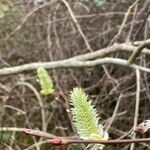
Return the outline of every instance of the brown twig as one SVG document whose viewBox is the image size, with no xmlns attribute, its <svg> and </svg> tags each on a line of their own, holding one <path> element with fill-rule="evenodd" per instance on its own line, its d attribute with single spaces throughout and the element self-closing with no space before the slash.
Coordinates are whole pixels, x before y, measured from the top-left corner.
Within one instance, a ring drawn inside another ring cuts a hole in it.
<svg viewBox="0 0 150 150">
<path fill-rule="evenodd" d="M 122 97 L 122 93 L 121 93 L 117 101 L 114 111 L 110 120 L 107 126 L 106 131 L 108 131 L 112 124 L 115 118 L 120 105 L 121 99 Z"/>
<path fill-rule="evenodd" d="M 42 131 L 30 129 L 24 128 L 17 128 L 9 127 L 11 128 L 2 127 L 1 129 L 0 127 L 0 131 L 7 132 L 14 132 L 14 131 L 18 132 L 22 132 L 33 136 L 42 137 L 46 139 L 49 139 L 49 142 L 54 145 L 61 144 L 59 145 L 72 144 L 82 143 L 87 144 L 106 144 L 104 145 L 113 144 L 122 144 L 137 143 L 146 142 L 150 142 L 150 138 L 133 139 L 129 139 L 121 140 L 118 139 L 105 141 L 99 140 L 85 140 L 81 139 L 77 136 L 63 137 L 56 136 L 52 134 L 47 133 Z M 57 142 L 59 143 L 56 143 Z"/>
<path fill-rule="evenodd" d="M 83 32 L 81 27 L 78 22 L 78 21 L 75 16 L 74 13 L 69 4 L 66 0 L 62 0 L 62 1 L 65 5 L 66 6 L 71 17 L 77 28 L 85 43 L 85 44 L 89 50 L 90 51 L 92 52 L 93 51 L 89 43 L 87 38 Z"/>
</svg>

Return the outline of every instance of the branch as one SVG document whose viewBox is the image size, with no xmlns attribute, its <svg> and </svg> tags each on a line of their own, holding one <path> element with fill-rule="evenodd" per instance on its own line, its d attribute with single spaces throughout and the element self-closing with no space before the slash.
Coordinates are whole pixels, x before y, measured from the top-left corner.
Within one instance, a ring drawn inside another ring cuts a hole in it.
<svg viewBox="0 0 150 150">
<path fill-rule="evenodd" d="M 105 141 L 91 140 L 71 140 L 65 141 L 65 144 L 82 143 L 95 144 L 95 143 L 98 144 L 103 144 L 107 145 L 112 144 L 122 144 L 137 143 L 146 142 L 150 142 L 150 138 L 142 138 L 140 139 L 132 139 L 118 140 L 111 140 Z"/>
<path fill-rule="evenodd" d="M 124 44 L 118 44 L 116 43 L 112 45 L 112 46 L 98 50 L 94 52 L 92 52 L 85 54 L 73 57 L 74 58 L 78 60 L 85 60 L 94 59 L 100 57 L 102 57 L 115 52 L 123 52 L 121 51 L 128 52 L 133 52 L 137 47 L 138 46 L 128 45 L 130 44 L 126 44 L 122 43 Z M 142 53 L 145 54 L 150 55 L 150 50 L 146 49 L 143 49 Z"/>
<path fill-rule="evenodd" d="M 47 130 L 46 124 L 46 120 L 44 106 L 42 99 L 39 93 L 33 85 L 27 82 L 18 82 L 17 85 L 22 85 L 26 86 L 31 90 L 32 90 L 35 95 L 37 98 L 39 105 L 41 109 L 41 113 L 42 123 L 42 130 L 45 131 Z"/>
<path fill-rule="evenodd" d="M 36 130 L 25 128 L 10 127 L 0 127 L 0 132 L 21 132 L 35 136 L 39 137 L 43 137 L 47 139 L 50 139 L 58 137 L 52 134 L 49 134 L 49 133 L 38 130 Z"/>
<path fill-rule="evenodd" d="M 69 59 L 55 61 L 49 62 L 37 62 L 21 65 L 12 67 L 8 67 L 0 69 L 0 76 L 7 75 L 24 72 L 25 71 L 30 71 L 35 70 L 39 67 L 42 66 L 48 69 L 66 68 L 79 67 L 90 67 L 107 64 L 113 64 L 117 65 L 126 66 L 134 69 L 139 68 L 139 70 L 147 72 L 150 72 L 150 69 L 139 66 L 134 64 L 130 65 L 129 65 L 127 61 L 122 59 L 116 58 L 107 58 L 97 59 L 96 58 L 100 57 L 105 56 L 108 54 L 116 52 L 123 51 L 133 52 L 136 47 L 137 49 L 137 46 L 130 45 L 124 44 L 115 44 L 111 46 L 103 49 L 97 50 L 99 51 L 92 52 L 85 54 L 73 57 Z M 150 51 L 147 49 L 143 49 L 142 53 L 150 55 Z M 92 60 L 92 61 L 88 61 L 86 60 Z M 91 59 L 95 59 L 97 60 L 93 60 Z"/>
<path fill-rule="evenodd" d="M 134 121 L 133 128 L 135 129 L 137 126 L 138 118 L 139 114 L 139 110 L 140 96 L 140 88 L 141 90 L 140 85 L 140 73 L 139 69 L 136 69 L 136 97 L 135 108 Z M 132 143 L 130 149 L 131 150 L 135 149 L 134 148 L 134 143 Z M 133 138 L 137 137 L 136 136 L 136 131 L 133 135 Z"/>
<path fill-rule="evenodd" d="M 98 59 L 91 61 L 80 61 L 73 59 L 69 59 L 57 61 L 47 62 L 38 62 L 26 64 L 18 66 L 5 68 L 0 69 L 0 75 L 6 75 L 18 73 L 25 71 L 29 71 L 38 69 L 38 67 L 43 67 L 49 69 L 66 68 L 75 68 L 88 67 L 92 67 L 100 65 L 108 64 L 124 66 L 134 69 L 138 69 L 145 72 L 150 73 L 150 69 L 148 68 L 147 68 L 133 64 L 131 65 L 129 65 L 127 60 L 122 59 L 118 58 L 114 58 L 106 57 L 107 58 Z"/>
<path fill-rule="evenodd" d="M 136 6 L 139 1 L 140 0 L 136 0 L 128 9 L 127 12 L 126 12 L 124 17 L 120 28 L 117 34 L 117 38 L 118 37 L 120 36 L 125 25 L 130 15 L 132 8 Z"/>
<path fill-rule="evenodd" d="M 120 27 L 118 32 L 114 38 L 112 39 L 111 43 L 112 43 L 119 38 L 122 32 L 129 17 L 132 9 L 133 8 L 136 6 L 139 1 L 140 0 L 136 0 L 128 9 L 127 12 L 126 12 Z"/>
<path fill-rule="evenodd" d="M 121 93 L 118 99 L 113 113 L 107 126 L 105 131 L 108 132 L 108 131 L 112 124 L 115 118 L 120 105 L 121 99 L 122 97 L 122 93 Z"/>
<path fill-rule="evenodd" d="M 87 38 L 82 30 L 81 26 L 80 26 L 78 21 L 75 16 L 74 13 L 69 4 L 66 0 L 62 0 L 62 1 L 65 5 L 66 6 L 71 17 L 77 28 L 85 43 L 85 44 L 90 51 L 92 52 L 93 51 L 89 43 Z"/>
<path fill-rule="evenodd" d="M 144 48 L 149 48 L 150 46 L 150 39 L 147 40 L 142 42 L 135 50 L 136 51 L 133 51 L 132 55 L 129 57 L 128 62 L 130 64 L 134 63 L 135 60 L 139 55 Z"/>
<path fill-rule="evenodd" d="M 42 137 L 46 139 L 49 139 L 49 142 L 54 145 L 56 146 L 57 145 L 75 144 L 79 143 L 90 144 L 106 144 L 104 145 L 113 144 L 124 144 L 135 143 L 150 142 L 150 138 L 134 139 L 132 139 L 118 140 L 119 139 L 113 140 L 104 141 L 100 140 L 86 140 L 80 139 L 80 138 L 76 136 L 64 137 L 55 136 L 55 135 L 44 132 L 37 130 L 30 129 L 24 128 L 16 128 L 11 127 L 7 128 L 8 127 L 2 127 L 1 129 L 0 127 L 0 131 L 3 132 L 22 132 L 33 136 Z"/>
<path fill-rule="evenodd" d="M 31 11 L 23 18 L 21 22 L 10 34 L 7 38 L 7 39 L 12 36 L 22 28 L 22 27 L 32 15 L 38 11 L 46 6 L 50 5 L 48 4 L 52 4 L 56 1 L 51 1 L 53 2 L 46 3 L 37 7 L 36 7 Z"/>
</svg>

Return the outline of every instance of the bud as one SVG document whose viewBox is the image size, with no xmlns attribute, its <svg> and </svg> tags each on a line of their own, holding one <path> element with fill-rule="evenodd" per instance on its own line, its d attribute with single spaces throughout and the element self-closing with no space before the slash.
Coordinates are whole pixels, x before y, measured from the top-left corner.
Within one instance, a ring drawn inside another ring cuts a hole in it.
<svg viewBox="0 0 150 150">
<path fill-rule="evenodd" d="M 62 139 L 58 138 L 57 138 L 50 140 L 50 143 L 55 146 L 59 146 L 62 145 Z"/>
</svg>

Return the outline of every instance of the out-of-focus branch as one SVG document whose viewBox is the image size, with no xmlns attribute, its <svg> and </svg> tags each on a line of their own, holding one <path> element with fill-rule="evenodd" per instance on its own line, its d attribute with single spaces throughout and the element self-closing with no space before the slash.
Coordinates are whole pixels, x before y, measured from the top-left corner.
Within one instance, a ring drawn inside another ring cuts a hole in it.
<svg viewBox="0 0 150 150">
<path fill-rule="evenodd" d="M 122 93 L 121 93 L 118 99 L 113 113 L 111 118 L 110 119 L 110 120 L 107 126 L 105 131 L 107 131 L 107 133 L 112 124 L 115 118 L 120 105 L 121 100 L 122 96 Z"/>
<path fill-rule="evenodd" d="M 128 19 L 128 18 L 130 15 L 132 8 L 136 6 L 139 1 L 140 0 L 136 0 L 128 9 L 127 12 L 126 12 L 124 17 L 120 28 L 117 34 L 117 38 L 118 37 L 120 36 L 125 25 Z"/>
<path fill-rule="evenodd" d="M 126 11 L 128 12 L 126 12 L 120 27 L 118 32 L 114 38 L 112 39 L 111 43 L 112 43 L 117 40 L 120 36 L 125 26 L 126 22 L 127 22 L 131 12 L 132 8 L 134 8 L 137 4 L 139 1 L 140 0 L 136 0 L 131 6 L 129 6 L 128 10 Z"/>
<path fill-rule="evenodd" d="M 32 135 L 40 137 L 48 138 L 46 139 L 56 138 L 56 136 L 52 134 L 47 133 L 39 130 L 36 130 L 24 128 L 10 127 L 0 127 L 0 132 L 21 132 Z"/>
<path fill-rule="evenodd" d="M 74 13 L 69 4 L 66 0 L 62 0 L 62 1 L 65 5 L 66 6 L 71 17 L 77 28 L 85 43 L 85 44 L 90 51 L 92 52 L 93 51 L 89 43 L 87 38 L 82 30 L 81 26 L 80 26 L 78 21 L 75 16 Z"/>
<path fill-rule="evenodd" d="M 48 5 L 53 3 L 56 1 L 51 1 L 53 2 L 46 3 L 37 7 L 36 7 L 31 11 L 24 17 L 19 25 L 11 32 L 7 38 L 11 37 L 12 36 L 22 28 L 22 27 L 32 15 L 46 6 L 48 6 Z"/>
</svg>

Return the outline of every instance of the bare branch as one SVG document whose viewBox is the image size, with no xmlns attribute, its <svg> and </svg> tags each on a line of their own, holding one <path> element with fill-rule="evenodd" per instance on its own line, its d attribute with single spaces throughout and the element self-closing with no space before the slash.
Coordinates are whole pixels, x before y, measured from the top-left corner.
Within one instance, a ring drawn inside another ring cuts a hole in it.
<svg viewBox="0 0 150 150">
<path fill-rule="evenodd" d="M 56 140 L 57 141 L 61 142 L 60 143 L 56 143 L 56 145 L 61 144 L 59 145 L 74 144 L 80 143 L 89 144 L 106 144 L 104 145 L 113 144 L 124 144 L 135 143 L 150 142 L 150 138 L 133 139 L 118 140 L 120 139 L 112 140 L 105 141 L 99 140 L 85 140 L 81 139 L 77 136 L 63 137 L 56 136 L 52 134 L 47 133 L 42 131 L 30 129 L 24 128 L 15 128 L 11 127 L 5 128 L 7 127 L 1 127 L 0 129 L 1 133 L 2 131 L 5 132 L 22 132 L 33 136 L 42 137 L 46 139 L 49 139 L 49 142 L 54 145 L 55 145 Z"/>
<path fill-rule="evenodd" d="M 128 62 L 130 64 L 134 63 L 135 60 L 144 48 L 149 48 L 150 46 L 150 39 L 147 40 L 142 42 L 135 50 L 136 51 L 133 51 L 132 55 L 129 57 Z"/>
<path fill-rule="evenodd" d="M 140 95 L 140 73 L 139 69 L 136 69 L 136 95 L 135 110 L 134 121 L 133 128 L 135 129 L 137 126 L 138 119 L 139 113 L 139 109 Z M 130 149 L 131 150 L 135 149 L 134 148 L 134 143 L 132 143 Z M 137 137 L 136 136 L 136 131 L 133 135 L 133 138 Z"/>
<path fill-rule="evenodd" d="M 47 62 L 38 62 L 26 64 L 18 66 L 5 68 L 0 69 L 0 75 L 8 75 L 22 72 L 27 71 L 35 70 L 42 66 L 43 67 L 49 69 L 67 68 L 73 68 L 88 67 L 92 67 L 100 65 L 108 64 L 124 66 L 134 69 L 138 69 L 145 72 L 150 73 L 150 69 L 148 68 L 147 68 L 133 64 L 131 65 L 129 65 L 127 60 L 122 59 L 118 58 L 111 58 L 108 57 L 104 58 L 91 61 L 80 61 L 73 59 L 69 59 L 57 61 Z"/>
<path fill-rule="evenodd" d="M 48 6 L 48 4 L 51 4 L 55 2 L 50 2 L 52 3 L 46 3 L 40 6 L 36 7 L 31 11 L 23 18 L 21 22 L 10 34 L 7 38 L 10 38 L 8 37 L 12 36 L 22 28 L 22 27 L 32 15 L 38 11 L 46 6 Z"/>
<path fill-rule="evenodd" d="M 30 71 L 35 70 L 39 67 L 42 66 L 48 69 L 66 68 L 85 67 L 90 67 L 107 64 L 111 64 L 124 66 L 135 69 L 138 68 L 139 68 L 139 70 L 146 72 L 150 72 L 150 69 L 136 65 L 135 64 L 129 65 L 128 61 L 126 60 L 121 59 L 117 58 L 105 58 L 93 60 L 91 59 L 93 59 L 104 56 L 111 53 L 122 51 L 126 51 L 133 52 L 135 48 L 137 48 L 136 46 L 124 44 L 115 44 L 111 46 L 97 51 L 73 57 L 69 59 L 55 61 L 49 62 L 37 62 L 21 65 L 20 66 L 8 67 L 0 69 L 0 76 L 4 75 L 8 75 L 12 74 L 19 73 L 26 71 Z M 150 51 L 147 49 L 143 49 L 142 53 L 150 55 Z M 92 60 L 93 61 L 86 61 L 88 60 Z"/>
</svg>

